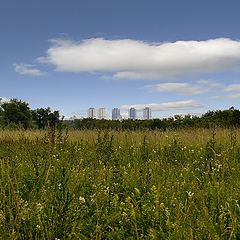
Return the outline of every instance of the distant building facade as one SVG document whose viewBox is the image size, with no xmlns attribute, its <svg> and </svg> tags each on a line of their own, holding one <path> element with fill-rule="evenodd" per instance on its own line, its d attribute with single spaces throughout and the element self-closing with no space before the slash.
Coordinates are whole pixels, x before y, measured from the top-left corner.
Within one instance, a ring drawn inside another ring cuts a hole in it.
<svg viewBox="0 0 240 240">
<path fill-rule="evenodd" d="M 119 108 L 115 108 L 113 109 L 112 110 L 112 120 L 121 120 L 122 118 L 121 114 L 120 113 L 120 109 Z"/>
<path fill-rule="evenodd" d="M 107 117 L 107 112 L 106 108 L 99 108 L 98 111 L 98 119 L 106 119 Z"/>
<path fill-rule="evenodd" d="M 151 119 L 151 109 L 149 107 L 145 107 L 143 110 L 143 118 L 144 120 L 148 120 Z"/>
<path fill-rule="evenodd" d="M 136 120 L 137 116 L 136 109 L 134 108 L 130 108 L 129 111 L 129 118 L 134 120 L 135 118 Z"/>
<path fill-rule="evenodd" d="M 89 108 L 88 111 L 88 118 L 92 118 L 92 119 L 96 118 L 96 112 L 95 108 Z"/>
</svg>

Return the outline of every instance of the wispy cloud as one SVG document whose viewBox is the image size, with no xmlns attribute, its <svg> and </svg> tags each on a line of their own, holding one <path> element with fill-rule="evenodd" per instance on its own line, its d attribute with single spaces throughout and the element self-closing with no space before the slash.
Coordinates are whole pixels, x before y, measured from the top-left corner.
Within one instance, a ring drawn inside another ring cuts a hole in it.
<svg viewBox="0 0 240 240">
<path fill-rule="evenodd" d="M 225 91 L 230 92 L 240 92 L 240 84 L 232 84 L 228 86 L 225 88 Z"/>
<path fill-rule="evenodd" d="M 205 92 L 205 89 L 199 86 L 191 86 L 190 84 L 186 83 L 159 83 L 161 84 L 147 85 L 145 87 L 146 89 L 157 92 L 174 92 L 178 93 L 182 95 L 187 95 L 191 96 L 192 95 L 196 95 L 201 94 Z"/>
<path fill-rule="evenodd" d="M 22 75 L 26 75 L 36 77 L 42 76 L 46 75 L 46 72 L 44 72 L 36 68 L 35 65 L 27 64 L 19 63 L 21 64 L 13 64 L 15 70 L 18 74 Z"/>
<path fill-rule="evenodd" d="M 51 64 L 55 66 L 57 70 L 67 72 L 101 72 L 105 76 L 121 79 L 158 79 L 169 78 L 192 74 L 198 74 L 213 73 L 232 70 L 240 63 L 240 41 L 233 40 L 225 38 L 213 39 L 202 41 L 184 41 L 157 43 L 140 41 L 128 39 L 116 40 L 110 40 L 99 38 L 94 38 L 78 42 L 64 39 L 57 39 L 51 40 L 52 45 L 47 51 L 45 56 L 38 59 L 39 62 L 44 63 Z"/>
<path fill-rule="evenodd" d="M 199 80 L 201 81 L 196 81 L 198 82 L 194 84 L 188 83 L 181 83 L 177 82 L 171 83 L 161 83 L 157 84 L 149 85 L 144 86 L 145 89 L 156 92 L 174 92 L 183 95 L 189 96 L 202 94 L 211 90 L 215 90 L 223 87 L 221 84 L 214 82 L 210 80 Z"/>
<path fill-rule="evenodd" d="M 231 94 L 225 95 L 221 95 L 213 96 L 212 99 L 219 100 L 235 99 L 240 99 L 240 93 L 233 93 Z"/>
<path fill-rule="evenodd" d="M 127 105 L 123 105 L 122 104 L 121 109 L 126 110 L 132 108 L 132 107 L 137 109 L 135 110 L 141 110 L 147 107 L 151 108 L 152 111 L 159 111 L 172 110 L 176 110 L 193 109 L 203 107 L 203 105 L 196 101 L 192 100 L 187 100 L 185 101 L 178 101 L 172 102 L 158 103 L 140 104 Z"/>
<path fill-rule="evenodd" d="M 228 95 L 229 98 L 234 99 L 240 99 L 240 93 L 234 93 L 236 94 L 232 94 Z"/>
<path fill-rule="evenodd" d="M 227 86 L 225 86 L 223 90 L 229 94 L 225 95 L 221 95 L 215 96 L 212 98 L 217 100 L 230 99 L 240 99 L 240 84 L 231 84 Z"/>
</svg>

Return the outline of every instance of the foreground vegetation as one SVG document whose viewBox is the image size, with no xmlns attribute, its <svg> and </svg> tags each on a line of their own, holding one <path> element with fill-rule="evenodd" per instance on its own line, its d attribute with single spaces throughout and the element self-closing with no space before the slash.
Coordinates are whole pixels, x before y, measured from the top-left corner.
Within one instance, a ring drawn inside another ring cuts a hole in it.
<svg viewBox="0 0 240 240">
<path fill-rule="evenodd" d="M 60 131 L 12 131 L 6 130 L 0 132 L 0 239 L 240 239 L 240 180 L 239 176 L 240 162 L 240 130 L 210 130 L 198 129 L 185 131 L 113 131 L 109 132 L 87 131 L 73 131 L 68 133 Z"/>
</svg>

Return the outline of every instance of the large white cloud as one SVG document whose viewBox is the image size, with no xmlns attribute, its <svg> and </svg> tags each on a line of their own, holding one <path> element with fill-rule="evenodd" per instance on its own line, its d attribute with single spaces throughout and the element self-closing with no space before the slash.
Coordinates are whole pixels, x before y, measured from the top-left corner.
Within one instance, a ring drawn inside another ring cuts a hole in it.
<svg viewBox="0 0 240 240">
<path fill-rule="evenodd" d="M 26 64 L 20 63 L 22 64 L 14 64 L 15 71 L 19 74 L 22 75 L 26 75 L 36 77 L 42 76 L 46 75 L 46 73 L 36 68 L 35 65 L 27 64 Z"/>
<path fill-rule="evenodd" d="M 161 103 L 156 103 L 142 104 L 124 105 L 121 106 L 121 109 L 126 110 L 131 108 L 135 108 L 137 110 L 142 110 L 146 107 L 152 108 L 150 109 L 153 111 L 157 111 L 174 110 L 178 110 L 193 109 L 203 107 L 203 105 L 193 100 L 188 100 L 184 101 L 169 102 Z"/>
<path fill-rule="evenodd" d="M 58 71 L 75 72 L 98 72 L 107 73 L 111 76 L 120 79 L 157 79 L 173 77 L 190 74 L 212 73 L 230 70 L 239 66 L 240 60 L 240 41 L 224 38 L 205 40 L 207 41 L 182 41 L 157 43 L 140 41 L 128 39 L 118 40 L 108 40 L 100 38 L 95 38 L 84 40 L 79 42 L 60 39 L 51 40 L 52 45 L 47 51 L 45 56 L 38 59 L 41 63 L 53 64 Z"/>
</svg>

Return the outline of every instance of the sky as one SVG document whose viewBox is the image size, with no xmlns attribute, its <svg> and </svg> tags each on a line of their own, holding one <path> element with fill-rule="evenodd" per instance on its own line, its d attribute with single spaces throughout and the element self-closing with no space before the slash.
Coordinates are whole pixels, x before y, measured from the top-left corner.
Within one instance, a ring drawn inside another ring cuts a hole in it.
<svg viewBox="0 0 240 240">
<path fill-rule="evenodd" d="M 54 110 L 58 110 L 67 118 L 74 116 L 85 117 L 88 108 L 93 107 L 97 108 L 106 107 L 111 116 L 111 109 L 117 107 L 121 109 L 122 115 L 127 117 L 129 107 L 135 107 L 141 119 L 143 107 L 151 107 L 153 117 L 168 117 L 177 114 L 201 114 L 210 110 L 227 109 L 231 107 L 240 108 L 240 35 L 239 27 L 240 19 L 240 0 L 125 0 L 20 0 L 0 0 L 0 98 L 5 99 L 17 98 L 27 102 L 32 109 L 43 107 L 49 107 Z"/>
</svg>

